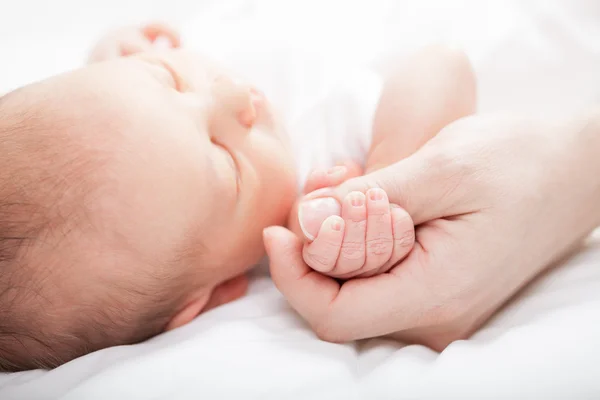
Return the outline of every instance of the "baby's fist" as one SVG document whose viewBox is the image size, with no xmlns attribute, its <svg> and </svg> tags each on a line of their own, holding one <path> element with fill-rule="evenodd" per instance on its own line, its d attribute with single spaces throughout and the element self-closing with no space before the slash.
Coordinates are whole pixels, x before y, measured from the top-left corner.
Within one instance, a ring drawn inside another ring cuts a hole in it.
<svg viewBox="0 0 600 400">
<path fill-rule="evenodd" d="M 140 26 L 133 26 L 120 28 L 106 34 L 96 45 L 93 49 L 89 57 L 89 62 L 98 62 L 153 50 L 156 41 L 161 38 L 166 40 L 170 48 L 176 48 L 180 47 L 180 39 L 179 34 L 176 30 L 165 24 L 161 23 L 150 23 Z"/>
<path fill-rule="evenodd" d="M 322 273 L 336 278 L 347 279 L 355 277 L 367 277 L 386 272 L 404 258 L 410 251 L 414 243 L 414 226 L 411 218 L 405 210 L 397 206 L 390 206 L 387 194 L 382 189 L 374 188 L 364 193 L 352 192 L 347 195 L 341 206 L 341 216 L 333 215 L 326 218 L 313 240 L 304 246 L 303 255 L 305 262 L 312 268 Z M 317 214 L 322 213 L 323 203 L 335 201 L 333 198 L 308 201 L 301 205 L 300 223 L 308 237 L 315 236 L 306 230 L 307 224 L 315 224 L 310 215 L 313 208 L 317 208 Z"/>
</svg>

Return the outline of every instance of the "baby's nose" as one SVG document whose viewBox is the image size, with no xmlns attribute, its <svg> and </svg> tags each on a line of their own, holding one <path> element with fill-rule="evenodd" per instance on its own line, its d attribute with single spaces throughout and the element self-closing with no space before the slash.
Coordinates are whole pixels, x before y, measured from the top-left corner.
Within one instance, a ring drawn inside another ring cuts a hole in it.
<svg viewBox="0 0 600 400">
<path fill-rule="evenodd" d="M 212 96 L 216 106 L 215 106 L 212 117 L 212 124 L 217 130 L 240 134 L 246 134 L 255 125 L 261 105 L 263 100 L 259 92 L 246 85 L 237 84 L 225 78 L 223 78 L 214 83 Z"/>
<path fill-rule="evenodd" d="M 251 86 L 250 88 L 245 89 L 243 94 L 244 98 L 241 105 L 240 110 L 238 113 L 238 119 L 241 124 L 248 128 L 252 128 L 256 122 L 259 112 L 264 105 L 264 97 L 261 92 Z"/>
<path fill-rule="evenodd" d="M 312 241 L 316 238 L 321 226 L 325 219 L 332 215 L 341 215 L 341 207 L 337 200 L 331 197 L 303 201 L 300 205 L 298 211 L 298 216 L 299 224 L 306 238 Z"/>
</svg>

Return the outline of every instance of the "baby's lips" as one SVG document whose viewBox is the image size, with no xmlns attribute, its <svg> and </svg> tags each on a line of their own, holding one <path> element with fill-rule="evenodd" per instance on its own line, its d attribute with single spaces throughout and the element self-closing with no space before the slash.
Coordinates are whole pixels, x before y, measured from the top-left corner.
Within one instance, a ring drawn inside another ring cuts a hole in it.
<svg viewBox="0 0 600 400">
<path fill-rule="evenodd" d="M 298 218 L 300 227 L 307 239 L 313 241 L 316 237 L 324 220 L 330 216 L 334 215 L 341 216 L 341 207 L 337 200 L 331 197 L 327 197 L 304 201 L 300 205 L 298 211 Z"/>
</svg>

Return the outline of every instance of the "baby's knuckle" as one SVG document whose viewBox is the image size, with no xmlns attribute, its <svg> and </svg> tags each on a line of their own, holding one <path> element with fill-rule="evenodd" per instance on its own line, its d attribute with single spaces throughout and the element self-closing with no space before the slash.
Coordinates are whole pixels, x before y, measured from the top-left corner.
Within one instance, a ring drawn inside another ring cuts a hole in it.
<svg viewBox="0 0 600 400">
<path fill-rule="evenodd" d="M 359 259 L 364 257 L 365 250 L 364 246 L 364 242 L 350 241 L 346 241 L 342 244 L 341 253 L 342 257 L 348 259 Z"/>
<path fill-rule="evenodd" d="M 327 251 L 333 253 L 337 253 L 341 246 L 339 239 L 331 238 L 327 239 L 322 240 L 323 248 Z"/>
<path fill-rule="evenodd" d="M 309 251 L 305 255 L 305 260 L 308 265 L 314 268 L 317 267 L 329 267 L 332 263 L 332 261 L 330 257 L 321 254 L 317 254 Z"/>
<path fill-rule="evenodd" d="M 390 237 L 384 236 L 380 236 L 367 240 L 366 244 L 369 254 L 382 255 L 389 253 L 392 247 L 393 241 Z"/>
<path fill-rule="evenodd" d="M 415 233 L 414 229 L 411 229 L 401 233 L 399 236 L 395 237 L 395 242 L 397 246 L 402 247 L 410 247 L 414 244 L 415 238 Z"/>
</svg>

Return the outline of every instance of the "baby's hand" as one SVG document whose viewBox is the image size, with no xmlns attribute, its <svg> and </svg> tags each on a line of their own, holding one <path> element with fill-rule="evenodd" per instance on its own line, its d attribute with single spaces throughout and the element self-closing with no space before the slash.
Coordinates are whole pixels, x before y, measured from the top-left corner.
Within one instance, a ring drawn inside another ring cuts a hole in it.
<svg viewBox="0 0 600 400">
<path fill-rule="evenodd" d="M 338 278 L 364 277 L 386 272 L 409 253 L 414 243 L 414 227 L 411 218 L 402 208 L 389 204 L 386 193 L 380 189 L 371 189 L 365 193 L 353 192 L 348 195 L 341 206 L 333 200 L 318 199 L 314 207 L 305 207 L 300 214 L 296 205 L 291 215 L 290 228 L 300 236 L 309 238 L 303 249 L 304 260 L 312 268 L 324 274 Z M 327 171 L 315 170 L 310 174 L 304 190 L 305 194 L 325 187 L 336 186 L 351 178 L 361 175 L 361 168 L 354 163 L 348 162 Z M 313 215 L 307 215 L 311 210 Z"/>
<path fill-rule="evenodd" d="M 137 27 L 129 27 L 121 28 L 109 33 L 101 39 L 92 51 L 89 58 L 89 62 L 97 62 L 115 58 L 128 56 L 134 54 L 153 50 L 155 42 L 160 38 L 165 38 L 170 48 L 178 48 L 180 45 L 180 40 L 178 32 L 174 29 L 162 23 L 152 23 Z"/>
<path fill-rule="evenodd" d="M 336 186 L 349 179 L 363 175 L 362 167 L 353 161 L 349 160 L 329 169 L 314 169 L 308 176 L 302 192 L 305 195 L 319 189 Z M 289 215 L 288 224 L 288 228 L 300 238 L 306 237 L 299 223 L 298 217 L 299 205 L 302 199 L 300 198 L 294 204 Z M 310 224 L 316 235 L 324 217 Z M 339 205 L 337 209 L 337 214 L 339 214 Z M 330 213 L 325 216 L 332 215 Z"/>
<path fill-rule="evenodd" d="M 331 215 L 323 222 L 314 240 L 304 245 L 303 258 L 309 266 L 319 272 L 336 278 L 345 279 L 356 277 L 368 277 L 386 272 L 404 258 L 411 250 L 415 240 L 414 226 L 411 218 L 405 210 L 395 205 L 390 206 L 387 195 L 382 189 L 369 189 L 366 193 L 350 192 L 341 206 L 341 216 Z M 306 209 L 302 213 L 308 213 Z"/>
</svg>

